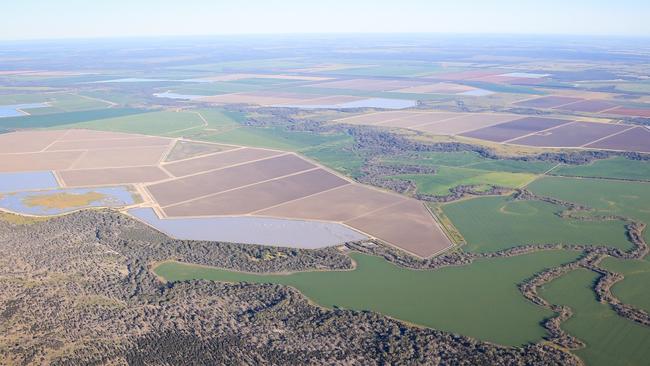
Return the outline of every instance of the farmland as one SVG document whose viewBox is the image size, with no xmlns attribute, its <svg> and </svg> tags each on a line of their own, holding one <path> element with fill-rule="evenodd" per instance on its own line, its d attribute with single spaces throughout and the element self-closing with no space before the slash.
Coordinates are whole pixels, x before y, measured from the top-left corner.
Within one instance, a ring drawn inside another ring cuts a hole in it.
<svg viewBox="0 0 650 366">
<path fill-rule="evenodd" d="M 586 270 L 576 270 L 554 281 L 546 288 L 542 290 L 542 296 L 554 303 L 567 305 L 574 309 L 575 315 L 564 324 L 563 328 L 586 342 L 586 348 L 573 351 L 591 365 L 602 366 L 624 363 L 630 365 L 642 365 L 650 355 L 650 330 L 646 327 L 634 323 L 626 319 L 621 318 L 604 304 L 599 303 L 595 300 L 590 287 L 595 279 L 596 275 Z"/>
<path fill-rule="evenodd" d="M 346 225 L 366 234 L 356 235 L 357 240 L 373 237 L 421 257 L 428 257 L 446 249 L 452 245 L 430 213 L 421 202 L 361 185 L 339 176 L 294 154 L 283 151 L 237 146 L 214 145 L 215 149 L 206 148 L 206 144 L 170 138 L 128 134 L 120 131 L 149 131 L 154 125 L 158 133 L 164 134 L 179 113 L 163 112 L 154 115 L 146 114 L 133 118 L 102 121 L 102 127 L 109 127 L 113 132 L 86 129 L 27 131 L 0 135 L 0 171 L 14 174 L 8 177 L 19 180 L 27 178 L 19 173 L 51 169 L 63 188 L 102 187 L 131 183 L 145 195 L 146 204 L 162 213 L 162 218 L 206 217 L 202 225 L 211 226 L 210 218 L 217 220 L 222 216 L 259 215 L 297 221 L 302 220 L 330 221 L 333 226 Z M 94 192 L 85 192 L 79 195 L 20 192 L 23 188 L 18 186 L 19 195 L 9 197 L 2 207 L 7 210 L 21 209 L 20 199 L 30 208 L 36 202 L 47 208 L 53 206 L 47 202 L 70 202 L 71 208 L 83 208 L 96 201 Z M 182 150 L 196 144 L 193 155 L 180 159 L 166 159 L 179 143 Z M 292 240 L 279 243 L 286 245 L 309 245 L 309 235 L 305 235 L 299 244 Z M 207 116 L 219 120 L 228 117 L 221 112 Z M 198 113 L 188 113 L 198 121 L 208 124 Z M 297 205 L 302 209 L 285 209 L 285 205 Z"/>
<path fill-rule="evenodd" d="M 631 182 L 595 179 L 568 178 L 556 177 L 545 177 L 530 184 L 529 188 L 535 193 L 585 205 L 595 210 L 596 214 L 607 214 L 620 215 L 638 220 L 645 223 L 650 223 L 650 213 L 646 210 L 650 205 L 650 193 L 647 182 Z M 650 237 L 646 230 L 646 238 Z"/>
<path fill-rule="evenodd" d="M 51 49 L 29 45 L 3 48 L 0 64 L 0 289 L 0 317 L 8 330 L 0 336 L 0 359 L 9 355 L 15 363 L 202 363 L 185 351 L 200 349 L 210 363 L 345 364 L 577 364 L 576 354 L 588 365 L 643 364 L 647 357 L 648 266 L 646 241 L 650 238 L 650 144 L 647 51 L 641 41 L 580 39 L 567 48 L 555 39 L 519 40 L 421 37 L 327 39 L 319 37 L 292 41 L 258 38 L 137 41 L 117 48 L 111 41 L 93 46 L 72 42 Z"/>
<path fill-rule="evenodd" d="M 606 258 L 603 264 L 604 268 L 611 271 L 623 274 L 624 280 L 614 285 L 613 290 L 614 295 L 626 303 L 628 303 L 650 312 L 650 294 L 647 290 L 647 284 L 650 279 L 650 264 L 647 259 L 631 261 L 624 261 L 612 258 Z"/>
<path fill-rule="evenodd" d="M 284 275 L 255 275 L 171 262 L 163 263 L 154 269 L 156 274 L 170 281 L 180 281 L 192 279 L 203 279 L 234 282 L 277 283 L 294 287 L 322 306 L 378 311 L 409 322 L 473 336 L 481 339 L 508 345 L 518 345 L 539 340 L 545 333 L 538 323 L 549 313 L 525 301 L 518 292 L 515 284 L 542 268 L 570 261 L 576 256 L 572 252 L 543 252 L 515 258 L 476 262 L 466 267 L 445 268 L 433 271 L 415 271 L 396 267 L 379 258 L 355 254 L 351 255 L 357 265 L 356 270 L 339 272 L 307 272 Z"/>
<path fill-rule="evenodd" d="M 402 175 L 394 176 L 394 178 L 410 180 L 416 183 L 418 192 L 423 194 L 440 195 L 444 195 L 449 194 L 450 189 L 460 185 L 491 185 L 515 188 L 524 185 L 536 177 L 536 175 L 521 173 L 494 172 L 468 168 L 444 167 L 442 165 L 434 175 Z"/>
<path fill-rule="evenodd" d="M 507 197 L 486 197 L 473 199 L 447 204 L 442 207 L 444 212 L 452 221 L 464 237 L 467 243 L 464 248 L 469 251 L 486 252 L 495 251 L 523 244 L 576 244 L 610 246 L 622 249 L 630 249 L 631 245 L 626 238 L 624 223 L 617 221 L 591 222 L 566 219 L 558 216 L 557 213 L 563 211 L 563 207 L 540 201 L 513 201 Z"/>
<path fill-rule="evenodd" d="M 623 158 L 612 158 L 605 160 L 598 160 L 586 165 L 572 166 L 560 166 L 552 170 L 552 174 L 581 177 L 622 179 L 629 180 L 637 180 L 646 181 L 650 180 L 650 164 L 646 161 L 631 160 Z"/>
</svg>

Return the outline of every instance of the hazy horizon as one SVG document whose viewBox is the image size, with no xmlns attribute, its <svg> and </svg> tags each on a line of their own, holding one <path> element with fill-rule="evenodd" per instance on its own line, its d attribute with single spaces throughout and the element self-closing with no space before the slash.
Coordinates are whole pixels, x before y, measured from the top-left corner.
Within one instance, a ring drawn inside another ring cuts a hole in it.
<svg viewBox="0 0 650 366">
<path fill-rule="evenodd" d="M 637 0 L 624 0 L 614 3 L 602 0 L 590 1 L 580 0 L 567 3 L 556 0 L 542 2 L 503 0 L 484 2 L 465 0 L 450 2 L 411 0 L 399 2 L 359 0 L 352 3 L 334 0 L 325 3 L 303 2 L 295 0 L 282 0 L 271 3 L 258 0 L 248 0 L 246 8 L 240 4 L 202 0 L 189 0 L 184 2 L 143 0 L 136 3 L 119 0 L 108 3 L 87 2 L 78 0 L 64 0 L 43 4 L 36 0 L 5 3 L 3 24 L 0 28 L 0 41 L 82 38 L 164 37 L 177 36 L 265 35 L 312 34 L 384 34 L 388 33 L 451 34 L 620 36 L 637 37 L 650 37 L 650 24 L 645 19 L 650 12 L 650 4 Z"/>
</svg>

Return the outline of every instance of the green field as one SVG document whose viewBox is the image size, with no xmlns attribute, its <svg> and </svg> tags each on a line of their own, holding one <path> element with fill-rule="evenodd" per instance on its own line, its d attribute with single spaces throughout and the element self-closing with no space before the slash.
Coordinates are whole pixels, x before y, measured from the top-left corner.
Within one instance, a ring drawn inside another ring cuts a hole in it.
<svg viewBox="0 0 650 366">
<path fill-rule="evenodd" d="M 554 177 L 545 177 L 535 181 L 527 187 L 534 192 L 541 195 L 556 197 L 563 200 L 579 203 L 595 209 L 597 213 L 621 215 L 639 220 L 650 225 L 650 183 L 621 181 L 598 179 Z M 646 241 L 650 239 L 649 230 L 645 230 Z"/>
<path fill-rule="evenodd" d="M 566 305 L 574 309 L 574 316 L 562 325 L 563 329 L 586 343 L 587 347 L 574 352 L 586 361 L 587 366 L 626 366 L 647 365 L 650 358 L 650 327 L 644 327 L 619 316 L 606 304 L 602 304 L 596 301 L 594 293 L 591 287 L 598 275 L 587 270 L 579 269 L 559 278 L 544 287 L 541 291 L 541 296 L 552 303 Z"/>
<path fill-rule="evenodd" d="M 507 197 L 497 197 L 491 196 L 453 202 L 442 206 L 443 212 L 450 219 L 466 240 L 465 250 L 473 252 L 490 252 L 526 244 L 541 244 L 552 243 L 575 244 L 589 244 L 607 246 L 624 249 L 632 248 L 632 244 L 626 239 L 624 223 L 617 221 L 601 221 L 597 222 L 570 220 L 559 217 L 556 213 L 562 211 L 563 207 L 540 201 L 512 201 Z"/>
<path fill-rule="evenodd" d="M 289 86 L 275 89 L 276 91 L 309 94 L 314 94 L 315 98 L 319 96 L 328 95 L 346 95 L 370 98 L 385 98 L 415 100 L 445 100 L 450 98 L 442 95 L 406 93 L 397 92 L 375 91 L 367 91 L 354 89 L 329 88 L 313 86 Z"/>
<path fill-rule="evenodd" d="M 88 98 L 74 94 L 64 93 L 56 93 L 42 94 L 24 94 L 4 95 L 0 96 L 0 105 L 5 104 L 12 104 L 33 103 L 48 102 L 52 106 L 49 108 L 40 108 L 29 110 L 30 114 L 45 114 L 45 112 L 54 113 L 82 111 L 107 108 L 111 105 L 108 103 Z"/>
<path fill-rule="evenodd" d="M 301 150 L 300 153 L 346 175 L 353 177 L 358 177 L 361 173 L 361 168 L 364 162 L 364 158 L 350 148 L 354 145 L 351 137 L 348 139 L 343 139 L 330 144 L 326 144 Z"/>
<path fill-rule="evenodd" d="M 410 165 L 414 164 L 435 166 L 439 165 L 455 167 L 463 166 L 475 163 L 479 163 L 485 161 L 485 159 L 475 152 L 463 151 L 461 152 L 427 152 L 415 154 L 413 156 L 403 157 L 391 157 L 381 158 L 380 161 L 385 164 L 396 165 Z"/>
<path fill-rule="evenodd" d="M 81 128 L 131 133 L 135 133 L 155 135 L 165 135 L 173 132 L 195 127 L 199 127 L 203 125 L 203 120 L 195 112 L 184 112 L 158 111 L 157 112 L 141 113 L 141 114 L 112 118 L 60 126 L 60 128 Z"/>
<path fill-rule="evenodd" d="M 193 279 L 204 279 L 233 282 L 274 283 L 288 285 L 296 288 L 309 298 L 322 306 L 375 311 L 410 322 L 506 345 L 518 345 L 538 341 L 546 334 L 539 324 L 550 312 L 525 300 L 516 286 L 520 281 L 545 268 L 574 260 L 578 254 L 564 251 L 549 251 L 515 257 L 481 260 L 467 266 L 442 268 L 434 271 L 405 269 L 391 264 L 380 258 L 354 253 L 352 257 L 358 265 L 355 271 L 329 271 L 305 272 L 286 275 L 256 275 L 166 261 L 155 269 L 156 274 L 170 281 L 179 281 Z"/>
<path fill-rule="evenodd" d="M 605 178 L 623 179 L 649 181 L 650 179 L 650 161 L 631 160 L 621 157 L 617 157 L 603 160 L 597 160 L 589 164 L 583 165 L 562 165 L 551 171 L 551 174 L 566 176 Z"/>
<path fill-rule="evenodd" d="M 445 195 L 449 194 L 449 190 L 460 185 L 492 185 L 513 188 L 519 187 L 524 185 L 536 178 L 536 175 L 521 173 L 496 172 L 474 169 L 453 167 L 439 166 L 435 174 L 430 175 L 414 174 L 399 175 L 393 176 L 390 178 L 410 180 L 416 184 L 418 192 L 423 194 L 440 195 Z"/>
<path fill-rule="evenodd" d="M 531 161 L 509 160 L 498 160 L 486 159 L 482 162 L 479 162 L 475 164 L 471 164 L 466 166 L 475 169 L 510 172 L 515 173 L 527 173 L 540 174 L 546 172 L 556 164 L 542 161 Z"/>
<path fill-rule="evenodd" d="M 67 127 L 75 126 L 84 122 L 91 121 L 95 124 L 101 124 L 103 120 L 118 118 L 129 116 L 134 117 L 145 112 L 144 110 L 128 108 L 112 108 L 107 109 L 84 111 L 60 113 L 45 115 L 40 115 L 2 118 L 0 121 L 0 128 L 46 128 L 55 127 L 59 128 L 64 125 Z"/>
<path fill-rule="evenodd" d="M 348 135 L 319 135 L 308 132 L 300 132 L 288 131 L 282 128 L 276 127 L 253 127 L 244 126 L 221 133 L 206 135 L 201 139 L 213 142 L 217 142 L 230 144 L 278 149 L 290 151 L 296 151 L 313 147 L 319 145 L 347 139 Z"/>
<path fill-rule="evenodd" d="M 332 71 L 329 73 L 340 75 L 367 76 L 387 76 L 404 77 L 411 76 L 411 77 L 428 75 L 433 73 L 446 72 L 452 72 L 457 70 L 455 69 L 443 68 L 442 66 L 434 64 L 412 65 L 407 65 L 403 64 L 399 65 L 395 64 L 387 64 L 383 65 L 363 66 Z"/>
<path fill-rule="evenodd" d="M 625 276 L 624 280 L 615 284 L 612 288 L 612 293 L 623 302 L 633 305 L 650 313 L 650 262 L 647 260 L 624 260 L 613 258 L 606 258 L 602 264 L 603 268 L 614 272 L 621 273 Z"/>
</svg>

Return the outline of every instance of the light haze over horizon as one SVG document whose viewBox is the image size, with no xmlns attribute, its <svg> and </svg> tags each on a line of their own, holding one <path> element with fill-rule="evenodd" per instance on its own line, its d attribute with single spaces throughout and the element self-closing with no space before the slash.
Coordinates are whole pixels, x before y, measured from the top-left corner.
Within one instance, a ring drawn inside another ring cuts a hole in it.
<svg viewBox="0 0 650 366">
<path fill-rule="evenodd" d="M 466 0 L 405 0 L 400 2 L 381 0 L 336 0 L 322 1 L 278 0 L 274 1 L 250 0 L 235 1 L 189 0 L 182 1 L 166 0 L 115 0 L 108 2 L 81 0 L 56 0 L 45 2 L 38 0 L 20 0 L 2 4 L 3 22 L 0 26 L 0 40 L 6 40 L 184 35 L 252 34 L 321 33 L 461 33 L 617 35 L 622 36 L 650 36 L 650 2 L 642 0 L 573 0 L 569 1 L 553 0 L 494 0 L 488 1 Z"/>
</svg>

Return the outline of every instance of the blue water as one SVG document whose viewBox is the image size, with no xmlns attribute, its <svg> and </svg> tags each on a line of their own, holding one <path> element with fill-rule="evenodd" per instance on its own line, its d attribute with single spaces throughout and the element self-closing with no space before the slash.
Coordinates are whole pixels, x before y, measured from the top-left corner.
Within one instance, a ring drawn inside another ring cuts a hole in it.
<svg viewBox="0 0 650 366">
<path fill-rule="evenodd" d="M 152 208 L 136 208 L 127 211 L 133 216 L 162 232 L 175 238 L 186 240 L 199 240 L 241 243 L 300 248 L 318 248 L 337 245 L 350 241 L 365 240 L 366 236 L 343 225 L 335 223 L 255 217 L 224 217 L 202 218 L 159 218 Z"/>
<path fill-rule="evenodd" d="M 150 82 L 161 82 L 172 81 L 174 80 L 160 79 L 156 79 L 134 78 L 121 78 L 119 79 L 102 80 L 98 81 L 90 82 L 88 83 L 129 83 Z"/>
<path fill-rule="evenodd" d="M 32 172 L 10 173 L 0 173 L 0 193 L 33 190 L 58 188 L 59 186 L 52 172 L 46 171 L 40 172 Z"/>
<path fill-rule="evenodd" d="M 314 105 L 276 105 L 275 107 L 293 108 L 302 109 L 342 109 L 365 108 L 397 109 L 403 109 L 417 106 L 417 102 L 412 100 L 379 98 L 370 98 L 351 102 L 336 104 Z"/>
<path fill-rule="evenodd" d="M 481 89 L 477 89 L 468 91 L 465 92 L 457 93 L 457 95 L 474 96 L 486 96 L 490 95 L 495 94 L 495 92 L 487 90 Z"/>
<path fill-rule="evenodd" d="M 166 92 L 162 93 L 155 93 L 154 96 L 161 98 L 177 99 L 184 100 L 191 100 L 200 98 L 204 98 L 206 96 L 198 95 L 193 95 L 181 94 L 170 92 Z"/>
<path fill-rule="evenodd" d="M 7 194 L 0 196 L 0 207 L 7 210 L 17 213 L 44 216 L 60 214 L 84 208 L 93 207 L 114 207 L 127 206 L 135 203 L 132 193 L 125 187 L 101 187 L 99 188 L 57 189 L 34 192 L 22 192 Z M 77 194 L 84 194 L 91 192 L 97 192 L 107 196 L 85 206 L 73 207 L 62 209 L 56 209 L 39 206 L 29 206 L 25 204 L 25 200 L 31 197 L 38 196 L 44 196 L 62 193 Z"/>
<path fill-rule="evenodd" d="M 31 103 L 27 104 L 4 105 L 0 105 L 0 118 L 5 117 L 13 117 L 22 116 L 26 115 L 26 114 L 18 110 L 22 109 L 26 109 L 41 108 L 48 107 L 48 104 L 44 103 Z"/>
</svg>

